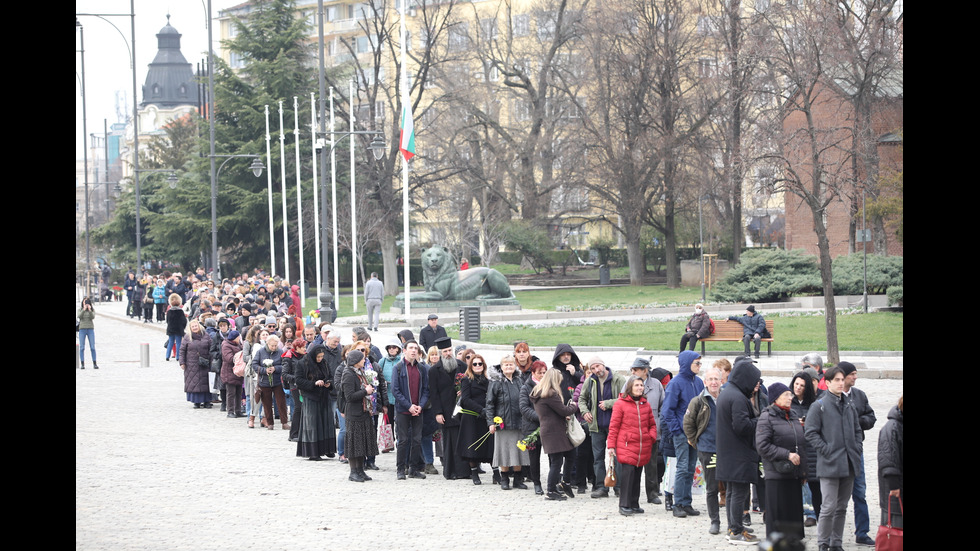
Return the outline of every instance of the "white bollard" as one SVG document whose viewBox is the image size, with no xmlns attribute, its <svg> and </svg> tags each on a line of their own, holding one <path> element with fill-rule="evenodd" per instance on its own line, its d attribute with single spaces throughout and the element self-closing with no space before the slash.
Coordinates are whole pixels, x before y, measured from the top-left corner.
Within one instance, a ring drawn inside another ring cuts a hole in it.
<svg viewBox="0 0 980 551">
<path fill-rule="evenodd" d="M 149 343 L 140 343 L 140 367 L 144 368 L 149 367 Z"/>
</svg>

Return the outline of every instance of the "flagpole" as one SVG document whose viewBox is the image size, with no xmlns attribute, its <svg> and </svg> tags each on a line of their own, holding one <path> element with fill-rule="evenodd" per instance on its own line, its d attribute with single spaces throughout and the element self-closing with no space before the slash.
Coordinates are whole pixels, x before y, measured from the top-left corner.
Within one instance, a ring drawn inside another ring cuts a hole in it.
<svg viewBox="0 0 980 551">
<path fill-rule="evenodd" d="M 350 246 L 351 250 L 352 276 L 352 312 L 357 312 L 357 268 L 356 217 L 355 200 L 356 196 L 355 185 L 355 169 L 356 165 L 355 152 L 355 139 L 353 134 L 355 130 L 354 101 L 354 79 L 349 80 L 349 123 L 351 136 L 349 140 L 350 154 L 351 218 L 351 242 Z"/>
<path fill-rule="evenodd" d="M 313 182 L 313 189 L 314 199 L 313 203 L 314 209 L 315 243 L 316 272 L 317 290 L 317 296 L 321 294 L 322 279 L 320 242 L 318 176 L 316 157 L 316 147 L 318 139 L 316 132 L 316 112 L 315 95 L 312 91 L 310 94 L 311 108 L 311 150 Z M 297 312 L 302 316 L 303 312 Z"/>
<path fill-rule="evenodd" d="M 275 242 L 274 227 L 274 219 L 272 177 L 271 148 L 271 136 L 269 130 L 269 108 L 266 103 L 265 108 L 266 144 L 266 153 L 267 159 L 266 163 L 269 168 L 267 172 L 268 192 L 269 225 L 270 239 L 270 252 L 271 256 L 270 275 L 274 276 L 276 272 Z"/>
<path fill-rule="evenodd" d="M 403 254 L 404 308 L 406 323 L 411 324 L 411 302 L 409 290 L 410 284 L 410 247 L 409 224 L 409 198 L 408 175 L 408 160 L 403 153 L 402 157 L 403 233 Z M 405 37 L 406 29 L 405 19 L 407 15 L 407 0 L 402 0 L 402 7 L 400 21 L 401 88 L 401 99 L 403 116 L 402 125 L 402 133 L 405 129 L 405 126 L 410 122 L 405 120 L 411 116 L 407 78 L 406 51 Z M 403 146 L 400 142 L 399 149 Z"/>
<path fill-rule="evenodd" d="M 336 140 L 334 132 L 335 128 L 334 97 L 334 90 L 331 86 L 330 91 L 330 141 L 331 148 L 330 152 L 331 156 L 331 197 L 333 241 L 333 258 L 334 262 L 333 266 L 334 278 L 334 304 L 339 307 L 340 296 L 339 291 L 339 263 L 338 240 L 337 206 L 336 183 Z"/>
<path fill-rule="evenodd" d="M 284 244 L 283 248 L 284 254 L 284 275 L 286 282 L 290 281 L 288 253 L 288 231 L 287 208 L 286 178 L 285 163 L 285 139 L 283 121 L 283 102 L 279 100 L 279 121 L 280 127 L 279 131 L 280 149 L 281 177 L 281 197 L 283 217 L 283 232 Z"/>
<path fill-rule="evenodd" d="M 300 287 L 301 305 L 295 309 L 298 316 L 302 316 L 302 305 L 305 304 L 306 297 L 306 293 L 304 281 L 305 275 L 304 269 L 303 234 L 301 191 L 300 137 L 299 133 L 298 116 L 299 111 L 298 102 L 298 97 L 294 96 L 294 131 L 295 153 L 296 186 L 297 194 L 297 213 L 298 235 L 299 273 L 296 282 Z"/>
</svg>

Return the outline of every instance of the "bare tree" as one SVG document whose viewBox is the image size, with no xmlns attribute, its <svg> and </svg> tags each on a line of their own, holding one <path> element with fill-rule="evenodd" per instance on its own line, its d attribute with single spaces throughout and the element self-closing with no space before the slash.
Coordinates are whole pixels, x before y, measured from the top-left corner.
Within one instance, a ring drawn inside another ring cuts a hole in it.
<svg viewBox="0 0 980 551">
<path fill-rule="evenodd" d="M 832 53 L 835 47 L 834 14 L 827 11 L 825 0 L 801 0 L 795 3 L 777 7 L 761 14 L 767 25 L 770 55 L 767 60 L 774 80 L 773 89 L 778 91 L 779 108 L 770 113 L 769 142 L 772 148 L 766 159 L 779 165 L 781 174 L 773 180 L 774 189 L 800 198 L 812 217 L 819 253 L 819 268 L 823 288 L 828 359 L 831 364 L 840 361 L 830 251 L 825 214 L 831 203 L 839 200 L 850 184 L 850 129 L 845 110 L 841 108 L 846 102 L 835 90 L 827 70 L 833 62 Z M 794 215 L 787 200 L 787 217 Z"/>
</svg>

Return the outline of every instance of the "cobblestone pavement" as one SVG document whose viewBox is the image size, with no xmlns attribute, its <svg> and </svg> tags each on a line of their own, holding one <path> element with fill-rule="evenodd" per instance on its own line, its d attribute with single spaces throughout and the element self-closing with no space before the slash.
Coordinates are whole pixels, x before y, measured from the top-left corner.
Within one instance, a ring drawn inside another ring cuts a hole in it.
<svg viewBox="0 0 980 551">
<path fill-rule="evenodd" d="M 295 457 L 295 447 L 283 430 L 248 429 L 243 419 L 229 419 L 217 408 L 196 410 L 184 399 L 182 374 L 176 362 L 164 362 L 163 324 L 139 324 L 125 318 L 122 304 L 96 304 L 96 338 L 100 369 L 76 370 L 76 549 L 362 549 L 367 547 L 385 549 L 594 549 L 598 537 L 608 542 L 623 541 L 638 549 L 705 550 L 734 548 L 721 536 L 709 536 L 703 497 L 694 497 L 702 516 L 676 520 L 660 506 L 644 505 L 646 515 L 620 517 L 615 499 L 590 499 L 586 493 L 564 502 L 549 502 L 527 490 L 500 491 L 485 474 L 482 487 L 433 475 L 424 480 L 396 481 L 394 453 L 379 456 L 373 481 L 361 484 L 347 481 L 348 467 L 333 460 L 311 462 Z M 901 378 L 859 378 L 858 386 L 866 391 L 879 419 L 865 441 L 868 482 L 867 494 L 874 536 L 878 518 L 876 463 L 877 436 L 889 408 L 904 390 Z M 616 366 L 627 366 L 635 352 L 608 352 Z M 149 343 L 150 367 L 140 368 L 139 343 Z M 394 336 L 397 328 L 382 328 L 375 340 L 380 344 Z M 488 361 L 498 360 L 504 349 L 486 347 Z M 807 528 L 808 549 L 816 549 L 815 528 Z M 761 515 L 753 515 L 753 528 L 764 534 Z M 853 516 L 850 508 L 845 534 L 853 534 Z M 845 537 L 845 549 L 857 549 L 852 537 Z M 870 373 L 880 358 L 867 356 Z M 549 468 L 543 460 L 543 477 Z"/>
</svg>

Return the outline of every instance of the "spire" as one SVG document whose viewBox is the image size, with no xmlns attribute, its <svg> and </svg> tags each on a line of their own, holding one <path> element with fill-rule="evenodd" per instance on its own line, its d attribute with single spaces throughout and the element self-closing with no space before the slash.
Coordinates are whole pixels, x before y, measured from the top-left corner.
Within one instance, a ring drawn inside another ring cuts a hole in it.
<svg viewBox="0 0 980 551">
<path fill-rule="evenodd" d="M 196 94 L 192 68 L 180 51 L 180 33 L 170 25 L 170 16 L 168 12 L 166 25 L 157 33 L 158 52 L 149 68 L 143 88 L 143 100 L 140 106 L 156 105 L 160 107 L 173 107 L 181 105 L 193 105 L 196 101 Z"/>
</svg>

